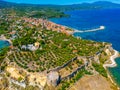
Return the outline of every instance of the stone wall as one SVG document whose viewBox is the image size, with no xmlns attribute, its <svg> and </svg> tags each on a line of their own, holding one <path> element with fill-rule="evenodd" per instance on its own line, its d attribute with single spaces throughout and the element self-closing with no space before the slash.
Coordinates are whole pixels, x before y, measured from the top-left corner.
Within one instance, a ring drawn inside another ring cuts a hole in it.
<svg viewBox="0 0 120 90">
<path fill-rule="evenodd" d="M 88 66 L 89 62 L 84 63 L 86 64 L 80 66 L 70 74 L 67 76 L 60 79 L 63 80 L 69 79 L 75 76 L 77 73 L 79 71 L 87 66 Z"/>
<path fill-rule="evenodd" d="M 76 60 L 77 60 L 77 56 L 73 58 L 66 63 L 61 66 L 55 68 L 50 70 L 48 70 L 48 72 L 53 71 L 60 71 L 58 70 L 62 69 L 72 62 Z"/>
</svg>

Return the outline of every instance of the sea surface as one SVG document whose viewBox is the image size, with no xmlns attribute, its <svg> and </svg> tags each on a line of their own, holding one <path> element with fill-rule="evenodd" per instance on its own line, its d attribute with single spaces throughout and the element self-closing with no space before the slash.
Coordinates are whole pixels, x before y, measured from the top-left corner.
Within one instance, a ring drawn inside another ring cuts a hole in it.
<svg viewBox="0 0 120 90">
<path fill-rule="evenodd" d="M 107 42 L 112 43 L 113 48 L 119 51 L 120 53 L 120 9 L 101 9 L 99 10 L 85 10 L 69 11 L 65 12 L 65 13 L 70 15 L 70 17 L 59 18 L 55 18 L 51 19 L 50 20 L 58 24 L 64 25 L 78 30 L 88 30 L 98 28 L 101 26 L 105 26 L 105 30 L 101 30 L 93 32 L 76 33 L 74 33 L 74 36 L 78 37 L 82 37 L 83 39 L 96 40 L 94 41 Z M 116 61 L 118 65 L 118 66 L 114 68 L 110 68 L 108 69 L 114 79 L 119 86 L 120 86 L 120 58 L 117 58 Z"/>
</svg>

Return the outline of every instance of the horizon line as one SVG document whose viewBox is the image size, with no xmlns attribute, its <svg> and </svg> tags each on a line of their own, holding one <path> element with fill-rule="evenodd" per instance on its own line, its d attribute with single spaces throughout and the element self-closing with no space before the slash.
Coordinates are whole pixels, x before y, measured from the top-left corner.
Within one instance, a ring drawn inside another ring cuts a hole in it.
<svg viewBox="0 0 120 90">
<path fill-rule="evenodd" d="M 24 4 L 28 5 L 26 4 L 35 5 L 73 5 L 77 4 L 75 5 L 80 4 L 85 4 L 83 3 L 91 4 L 97 2 L 109 2 L 115 4 L 120 4 L 120 3 L 116 3 L 111 1 L 100 1 L 88 2 L 75 3 L 65 4 L 51 4 L 47 3 L 49 4 L 41 3 L 42 4 L 38 3 L 27 3 L 17 2 L 13 2 L 4 0 L 0 0 L 2 1 L 10 3 L 20 4 Z"/>
</svg>

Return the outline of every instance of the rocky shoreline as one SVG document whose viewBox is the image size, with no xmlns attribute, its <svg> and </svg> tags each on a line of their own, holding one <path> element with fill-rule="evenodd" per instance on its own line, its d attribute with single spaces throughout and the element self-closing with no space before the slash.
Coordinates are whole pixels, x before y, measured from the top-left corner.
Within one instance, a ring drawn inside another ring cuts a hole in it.
<svg viewBox="0 0 120 90">
<path fill-rule="evenodd" d="M 103 66 L 106 70 L 108 75 L 108 77 L 112 83 L 116 86 L 118 90 L 120 90 L 120 89 L 116 83 L 113 78 L 109 72 L 107 68 L 109 67 L 112 68 L 117 66 L 117 62 L 116 64 L 115 59 L 119 57 L 120 56 L 118 51 L 114 49 L 113 48 L 114 53 L 115 54 L 111 55 L 109 61 L 111 61 L 111 63 L 104 64 Z"/>
<path fill-rule="evenodd" d="M 114 49 L 114 53 L 111 57 L 110 55 L 110 61 L 113 63 L 109 64 L 104 64 L 103 66 L 104 68 L 109 67 L 116 67 L 117 65 L 115 61 L 116 58 L 119 57 L 119 52 L 115 50 Z"/>
</svg>

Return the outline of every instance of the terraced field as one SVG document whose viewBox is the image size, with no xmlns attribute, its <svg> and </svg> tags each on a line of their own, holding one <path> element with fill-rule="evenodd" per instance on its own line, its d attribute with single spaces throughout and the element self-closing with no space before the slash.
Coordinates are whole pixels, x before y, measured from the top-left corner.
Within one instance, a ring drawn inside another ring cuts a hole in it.
<svg viewBox="0 0 120 90">
<path fill-rule="evenodd" d="M 55 68 L 55 67 L 63 65 L 65 63 L 71 59 L 71 57 L 68 58 L 68 60 L 64 60 L 64 56 L 60 56 L 60 54 L 57 54 L 56 52 L 56 54 L 51 51 L 52 52 L 47 52 L 43 53 L 40 55 L 39 56 L 34 53 L 36 52 L 15 52 L 9 56 L 9 58 L 11 61 L 12 63 L 13 61 L 21 67 L 28 70 L 30 72 L 35 72 L 35 71 L 37 72 L 51 69 Z"/>
</svg>

